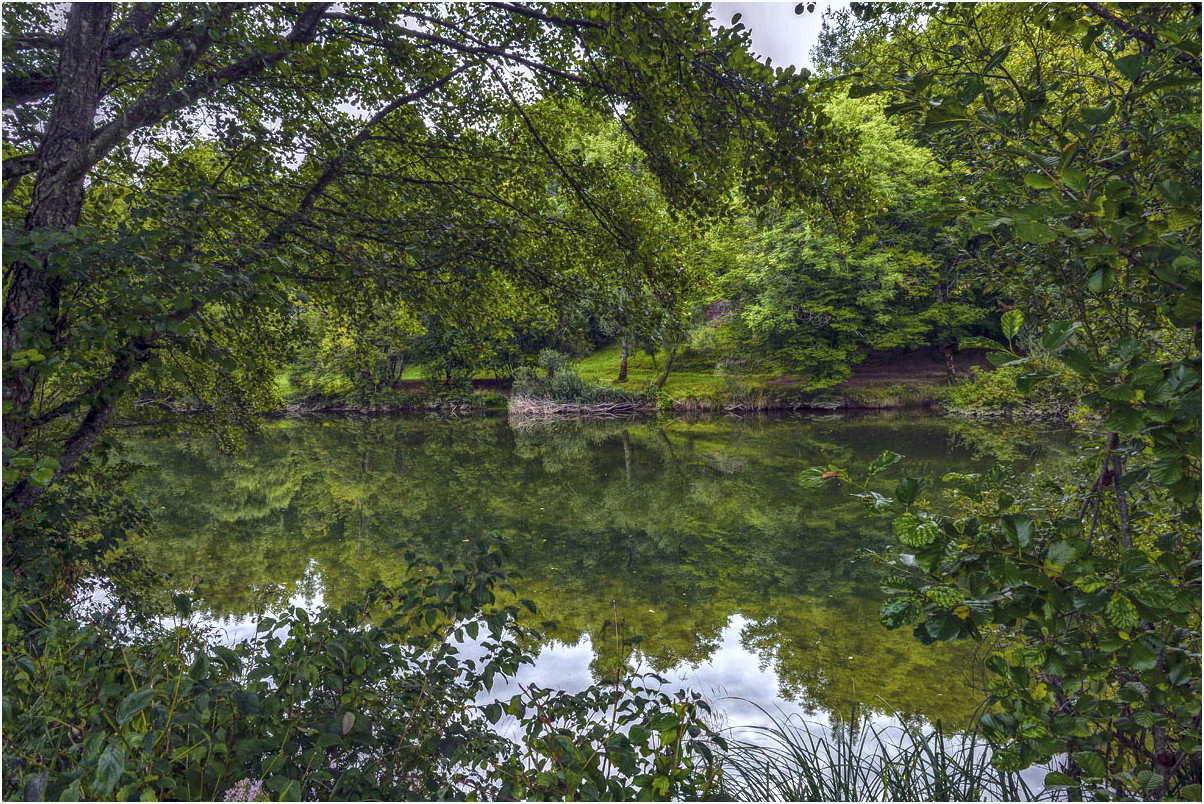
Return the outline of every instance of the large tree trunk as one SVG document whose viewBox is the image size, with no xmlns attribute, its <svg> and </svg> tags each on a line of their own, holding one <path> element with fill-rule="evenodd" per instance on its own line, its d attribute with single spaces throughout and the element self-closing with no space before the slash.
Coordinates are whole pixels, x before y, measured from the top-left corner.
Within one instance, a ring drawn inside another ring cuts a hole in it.
<svg viewBox="0 0 1204 804">
<path fill-rule="evenodd" d="M 628 358 L 628 341 L 625 336 L 621 341 L 621 355 L 620 368 L 616 382 L 627 382 Z"/>
<path fill-rule="evenodd" d="M 113 14 L 112 3 L 73 3 L 69 11 L 56 78 L 55 93 L 51 113 L 37 157 L 36 177 L 25 223 L 27 231 L 68 229 L 79 221 L 84 199 L 84 178 L 88 167 L 89 149 L 97 108 L 105 42 Z M 58 347 L 64 325 L 60 308 L 61 279 L 50 275 L 47 255 L 36 255 L 10 266 L 3 310 L 3 346 L 6 356 L 36 345 L 52 348 Z M 37 389 L 38 367 L 36 363 L 27 368 L 7 371 L 3 384 L 5 439 L 7 446 L 18 448 L 26 441 L 31 402 Z M 39 495 L 25 488 L 12 500 L 21 512 Z M 102 429 L 108 413 L 91 415 L 82 430 L 91 430 L 99 422 Z"/>
<path fill-rule="evenodd" d="M 55 97 L 47 130 L 37 158 L 38 167 L 30 208 L 25 222 L 27 230 L 65 229 L 78 223 L 82 208 L 89 147 L 98 100 L 104 42 L 113 12 L 111 3 L 76 3 L 71 6 L 57 73 Z M 49 277 L 45 257 L 16 263 L 11 268 L 3 312 L 3 345 L 6 356 L 20 350 L 29 340 L 28 330 L 37 327 L 53 336 L 58 320 L 60 282 Z M 21 425 L 37 383 L 32 371 L 12 371 L 5 377 L 3 395 L 14 415 L 6 418 L 6 434 L 14 447 L 24 438 Z"/>
</svg>

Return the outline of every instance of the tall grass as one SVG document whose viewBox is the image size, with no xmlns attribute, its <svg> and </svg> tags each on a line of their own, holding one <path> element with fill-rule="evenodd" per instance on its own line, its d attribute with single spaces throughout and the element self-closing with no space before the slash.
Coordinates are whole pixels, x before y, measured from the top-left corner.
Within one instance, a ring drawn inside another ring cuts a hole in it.
<svg viewBox="0 0 1204 804">
<path fill-rule="evenodd" d="M 979 736 L 945 736 L 938 721 L 936 729 L 925 730 L 901 721 L 902 725 L 879 728 L 853 708 L 852 717 L 829 730 L 797 717 L 771 713 L 758 706 L 771 725 L 746 727 L 728 740 L 728 750 L 723 753 L 724 794 L 737 801 L 1032 801 L 1047 793 L 1032 790 L 1018 774 L 1001 772 L 990 766 L 991 750 Z"/>
</svg>

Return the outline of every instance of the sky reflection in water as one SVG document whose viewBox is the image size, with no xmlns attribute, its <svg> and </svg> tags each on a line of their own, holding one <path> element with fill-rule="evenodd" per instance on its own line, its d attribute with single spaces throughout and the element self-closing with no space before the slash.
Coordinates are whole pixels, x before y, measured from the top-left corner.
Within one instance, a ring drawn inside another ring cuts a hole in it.
<svg viewBox="0 0 1204 804">
<path fill-rule="evenodd" d="M 981 696 L 965 685 L 974 672 L 967 645 L 920 646 L 905 632 L 887 632 L 877 621 L 876 567 L 859 555 L 892 550 L 889 518 L 871 517 L 845 486 L 805 491 L 797 475 L 811 465 L 862 468 L 885 448 L 908 456 L 882 480 L 885 494 L 903 473 L 925 477 L 938 488 L 940 475 L 1000 460 L 1023 461 L 1028 470 L 1057 468 L 1059 436 L 917 417 L 826 417 L 755 420 L 569 422 L 543 427 L 516 427 L 500 419 L 457 421 L 413 419 L 282 422 L 271 425 L 238 456 L 224 456 L 207 441 L 129 434 L 124 456 L 149 467 L 136 480 L 139 497 L 159 514 L 158 531 L 143 547 L 153 567 L 172 574 L 176 589 L 200 583 L 200 611 L 232 641 L 252 635 L 256 611 L 346 602 L 377 578 L 396 581 L 404 570 L 403 551 L 454 564 L 488 531 L 506 541 L 519 595 L 533 599 L 540 611 L 530 624 L 554 621 L 539 645 L 539 659 L 497 693 L 508 698 L 521 683 L 576 690 L 614 674 L 616 606 L 622 635 L 643 635 L 629 666 L 661 673 L 676 687 L 692 687 L 713 699 L 727 726 L 765 724 L 764 710 L 825 725 L 847 719 L 855 701 L 882 726 L 899 717 L 916 724 L 938 719 L 955 728 L 966 722 Z"/>
</svg>

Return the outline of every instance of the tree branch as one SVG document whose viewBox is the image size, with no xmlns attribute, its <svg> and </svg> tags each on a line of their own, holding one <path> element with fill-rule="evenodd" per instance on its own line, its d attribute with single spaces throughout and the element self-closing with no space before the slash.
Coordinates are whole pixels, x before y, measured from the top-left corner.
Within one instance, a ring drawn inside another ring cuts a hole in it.
<svg viewBox="0 0 1204 804">
<path fill-rule="evenodd" d="M 1085 2 L 1086 7 L 1117 30 L 1142 42 L 1151 48 L 1157 49 L 1159 45 L 1157 37 L 1132 25 L 1099 3 L 1095 2 Z M 1201 75 L 1201 65 L 1198 59 L 1185 52 L 1175 53 L 1176 60 L 1190 67 L 1197 75 Z"/>
</svg>

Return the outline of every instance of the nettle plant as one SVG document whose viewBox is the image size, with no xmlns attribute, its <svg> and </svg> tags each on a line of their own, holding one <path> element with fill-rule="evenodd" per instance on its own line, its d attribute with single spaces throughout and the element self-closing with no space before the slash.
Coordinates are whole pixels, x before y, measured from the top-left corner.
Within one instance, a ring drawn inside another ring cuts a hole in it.
<svg viewBox="0 0 1204 804">
<path fill-rule="evenodd" d="M 939 502 L 926 497 L 923 478 L 901 478 L 890 496 L 869 488 L 880 474 L 903 457 L 888 450 L 868 466 L 863 480 L 836 466 L 810 468 L 799 480 L 810 488 L 836 478 L 853 484 L 871 509 L 891 513 L 900 552 L 888 558 L 880 619 L 890 629 L 911 625 L 921 643 L 969 638 L 982 643 L 988 677 L 989 704 L 977 723 L 995 747 L 993 764 L 1004 771 L 1057 760 L 1045 784 L 1088 797 L 1200 798 L 1200 632 L 1199 429 L 1200 390 L 1198 368 L 1187 361 L 1155 361 L 1135 342 L 1122 342 L 1101 361 L 1066 346 L 1077 327 L 1059 321 L 1048 326 L 1041 344 L 1097 387 L 1082 400 L 1099 414 L 1107 443 L 1086 451 L 1073 478 L 1034 478 L 999 464 L 980 474 L 946 474 Z M 1003 329 L 1008 344 L 990 343 L 1001 365 L 1025 363 L 1012 344 L 1024 320 L 1018 312 L 1004 316 Z"/>
</svg>

